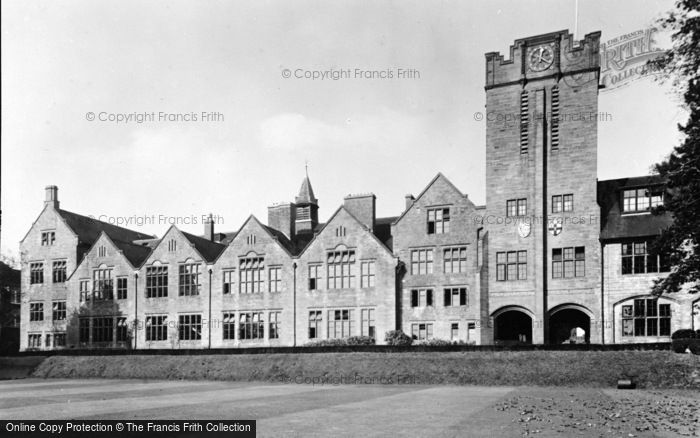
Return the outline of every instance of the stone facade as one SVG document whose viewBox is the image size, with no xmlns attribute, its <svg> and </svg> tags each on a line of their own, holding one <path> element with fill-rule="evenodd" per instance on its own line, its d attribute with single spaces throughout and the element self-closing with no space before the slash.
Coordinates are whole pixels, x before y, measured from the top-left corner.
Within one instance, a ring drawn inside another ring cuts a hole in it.
<svg viewBox="0 0 700 438">
<path fill-rule="evenodd" d="M 700 302 L 682 293 L 654 300 L 649 295 L 650 285 L 663 271 L 652 264 L 644 266 L 653 272 L 630 271 L 628 245 L 650 240 L 672 219 L 663 215 L 652 215 L 647 207 L 631 212 L 620 206 L 632 190 L 651 201 L 664 182 L 644 177 L 597 182 L 598 64 L 599 32 L 577 41 L 566 31 L 516 40 L 507 59 L 497 53 L 486 53 L 486 206 L 476 206 L 442 174 L 438 174 L 417 197 L 406 195 L 406 207 L 399 217 L 376 217 L 376 198 L 373 194 L 349 195 L 326 223 L 319 223 L 319 205 L 307 174 L 294 201 L 270 206 L 266 225 L 252 215 L 236 232 L 218 232 L 210 220 L 199 237 L 172 227 L 159 239 L 59 209 L 57 187 L 47 186 L 44 208 L 21 243 L 22 304 L 20 345 L 22 349 L 85 348 L 205 348 L 297 346 L 329 339 L 371 335 L 381 345 L 388 330 L 400 329 L 421 341 L 435 339 L 475 344 L 588 342 L 609 343 L 666 341 L 677 328 L 700 328 Z"/>
</svg>

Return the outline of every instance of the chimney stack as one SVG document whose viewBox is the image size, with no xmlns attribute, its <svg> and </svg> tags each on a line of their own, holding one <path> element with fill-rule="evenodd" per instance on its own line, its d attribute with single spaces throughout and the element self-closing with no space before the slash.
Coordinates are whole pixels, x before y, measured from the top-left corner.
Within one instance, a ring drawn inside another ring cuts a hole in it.
<svg viewBox="0 0 700 438">
<path fill-rule="evenodd" d="M 294 203 L 280 203 L 268 207 L 268 226 L 278 231 L 282 232 L 285 236 L 291 240 L 295 236 L 296 207 Z"/>
<path fill-rule="evenodd" d="M 376 196 L 370 193 L 369 194 L 349 195 L 344 198 L 344 208 L 354 216 L 366 227 L 371 231 L 374 230 L 376 215 L 375 217 L 376 200 Z"/>
<path fill-rule="evenodd" d="M 213 215 L 210 213 L 204 223 L 204 238 L 212 242 L 214 242 L 214 224 Z"/>
<path fill-rule="evenodd" d="M 407 210 L 412 206 L 415 201 L 415 199 L 413 195 L 412 194 L 408 194 L 406 195 L 405 196 L 405 210 Z"/>
<path fill-rule="evenodd" d="M 51 205 L 55 209 L 59 209 L 58 192 L 58 187 L 54 185 L 46 186 L 45 191 L 46 198 L 45 199 L 45 205 Z"/>
</svg>

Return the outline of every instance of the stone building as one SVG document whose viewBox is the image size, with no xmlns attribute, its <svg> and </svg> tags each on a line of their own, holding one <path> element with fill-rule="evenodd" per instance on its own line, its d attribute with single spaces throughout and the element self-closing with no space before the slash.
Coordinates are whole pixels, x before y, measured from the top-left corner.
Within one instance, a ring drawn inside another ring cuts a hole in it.
<svg viewBox="0 0 700 438">
<path fill-rule="evenodd" d="M 236 232 L 217 232 L 210 217 L 199 237 L 172 227 L 160 238 L 129 230 L 60 209 L 56 186 L 47 187 L 44 208 L 20 244 L 22 268 L 21 345 L 22 350 L 65 348 L 202 348 L 298 346 L 325 339 L 368 336 L 383 344 L 385 332 L 399 328 L 419 341 L 435 339 L 467 343 L 611 343 L 668 341 L 672 332 L 680 328 L 700 329 L 700 300 L 685 292 L 656 299 L 649 294 L 652 281 L 671 269 L 663 255 L 651 254 L 647 245 L 672 219 L 650 211 L 663 201 L 664 182 L 653 176 L 597 181 L 597 141 L 600 33 L 589 34 L 577 42 L 567 30 L 516 40 L 507 59 L 499 53 L 486 53 L 486 206 L 477 206 L 442 174 L 438 174 L 417 197 L 406 195 L 405 210 L 395 217 L 376 217 L 376 197 L 372 194 L 349 195 L 324 224 L 319 222 L 319 204 L 307 174 L 294 201 L 270 205 L 266 225 L 252 215 Z"/>
</svg>

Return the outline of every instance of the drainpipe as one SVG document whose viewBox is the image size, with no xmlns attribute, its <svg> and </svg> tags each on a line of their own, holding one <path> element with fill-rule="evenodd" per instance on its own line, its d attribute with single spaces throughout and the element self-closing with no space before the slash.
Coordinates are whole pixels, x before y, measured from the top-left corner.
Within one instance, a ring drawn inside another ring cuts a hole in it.
<svg viewBox="0 0 700 438">
<path fill-rule="evenodd" d="M 138 336 L 139 325 L 138 314 L 138 271 L 134 271 L 134 309 L 135 313 L 134 328 L 134 350 L 138 349 L 137 348 Z"/>
<path fill-rule="evenodd" d="M 604 254 L 605 246 L 601 240 L 601 312 L 600 316 L 601 332 L 601 344 L 605 344 L 605 297 L 604 293 L 605 285 L 605 264 L 604 266 L 605 255 Z"/>
<path fill-rule="evenodd" d="M 297 328 L 297 323 L 296 319 L 297 313 L 296 303 L 297 283 L 297 263 L 293 261 L 293 346 L 296 347 L 297 343 L 297 336 L 296 332 Z"/>
<path fill-rule="evenodd" d="M 211 349 L 211 326 L 212 320 L 211 322 L 212 314 L 212 269 L 210 266 L 208 270 L 209 276 L 209 283 L 208 287 L 209 289 L 208 318 L 208 349 Z"/>
</svg>

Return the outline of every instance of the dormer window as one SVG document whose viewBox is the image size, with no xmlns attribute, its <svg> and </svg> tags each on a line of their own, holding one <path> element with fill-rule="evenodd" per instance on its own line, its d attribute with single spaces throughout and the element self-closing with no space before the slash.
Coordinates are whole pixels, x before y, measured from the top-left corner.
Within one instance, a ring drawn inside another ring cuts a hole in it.
<svg viewBox="0 0 700 438">
<path fill-rule="evenodd" d="M 643 188 L 624 190 L 622 196 L 622 210 L 624 213 L 633 212 L 645 212 L 650 210 L 663 204 L 663 187 L 646 187 L 648 188 Z"/>
</svg>

